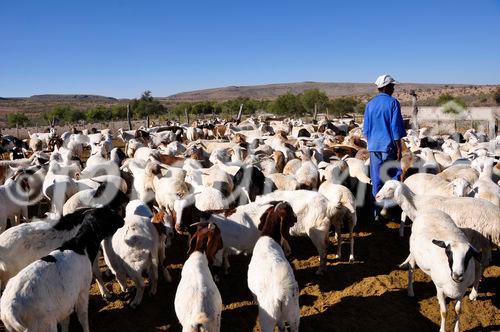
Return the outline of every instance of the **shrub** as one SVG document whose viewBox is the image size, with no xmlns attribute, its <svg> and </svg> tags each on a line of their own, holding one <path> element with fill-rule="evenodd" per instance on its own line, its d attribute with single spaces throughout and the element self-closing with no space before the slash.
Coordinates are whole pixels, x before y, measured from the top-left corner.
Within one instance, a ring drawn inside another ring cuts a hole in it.
<svg viewBox="0 0 500 332">
<path fill-rule="evenodd" d="M 28 118 L 24 113 L 20 112 L 15 112 L 17 113 L 11 113 L 7 115 L 7 118 L 8 124 L 10 127 L 14 127 L 17 125 L 25 126 L 29 123 L 29 119 Z"/>
</svg>

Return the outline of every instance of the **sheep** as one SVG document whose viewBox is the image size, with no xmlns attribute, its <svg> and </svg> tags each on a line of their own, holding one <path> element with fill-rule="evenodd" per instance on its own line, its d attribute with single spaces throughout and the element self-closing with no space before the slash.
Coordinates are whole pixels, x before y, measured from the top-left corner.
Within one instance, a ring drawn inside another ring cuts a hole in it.
<svg viewBox="0 0 500 332">
<path fill-rule="evenodd" d="M 220 232 L 216 225 L 210 224 L 209 225 L 197 231 L 192 237 L 190 241 L 188 253 L 189 257 L 184 264 L 182 269 L 180 281 L 175 295 L 174 304 L 176 316 L 183 327 L 183 331 L 206 331 L 215 332 L 220 331 L 220 326 L 222 307 L 222 298 L 210 272 L 209 265 L 212 261 L 217 251 L 221 249 L 223 244 L 221 239 Z"/>
<path fill-rule="evenodd" d="M 168 212 L 155 206 L 153 207 L 156 211 L 151 220 L 152 224 L 156 228 L 159 238 L 159 245 L 158 252 L 159 264 L 161 267 L 164 278 L 167 282 L 171 282 L 172 278 L 168 270 L 167 265 L 165 253 L 166 248 L 171 246 L 171 242 L 174 235 L 174 223 L 172 213 L 170 209 Z"/>
<path fill-rule="evenodd" d="M 95 178 L 95 180 L 89 179 L 88 184 L 90 188 L 81 190 L 74 194 L 64 203 L 62 211 L 62 215 L 66 215 L 74 212 L 80 208 L 91 207 L 95 202 L 97 196 L 98 198 L 106 188 L 107 183 L 113 184 L 112 188 L 116 188 L 125 194 L 127 191 L 126 184 L 124 184 L 124 180 L 119 177 L 111 176 L 104 176 L 100 182 L 101 177 Z"/>
<path fill-rule="evenodd" d="M 39 258 L 47 254 L 75 235 L 79 229 L 83 221 L 85 214 L 88 209 L 81 209 L 72 214 L 68 214 L 60 219 L 49 218 L 48 220 L 36 220 L 29 223 L 24 223 L 10 228 L 0 235 L 0 286 L 3 285 L 11 278 L 27 265 Z M 115 188 L 110 187 L 105 190 L 104 184 L 95 196 L 92 203 L 99 203 L 110 209 L 120 210 L 122 205 L 124 205 L 129 199 Z M 95 265 L 94 270 L 101 293 L 105 298 L 110 298 L 109 292 L 103 287 L 103 283 L 98 272 L 97 265 Z"/>
<path fill-rule="evenodd" d="M 290 230 L 290 234 L 300 236 L 307 235 L 311 240 L 318 251 L 320 263 L 316 274 L 320 275 L 324 274 L 326 267 L 326 260 L 328 237 L 331 222 L 338 223 L 334 217 L 337 213 L 337 211 L 340 206 L 329 201 L 326 197 L 319 193 L 306 190 L 297 190 L 293 191 L 275 191 L 271 193 L 257 197 L 256 203 L 266 203 L 274 201 L 285 201 L 291 204 L 293 210 L 297 216 L 298 222 Z"/>
<path fill-rule="evenodd" d="M 144 202 L 148 202 L 152 200 L 154 196 L 152 189 L 152 182 L 153 178 L 148 174 L 146 174 L 145 166 L 146 166 L 145 162 L 141 162 L 131 159 L 127 159 L 121 169 L 129 169 L 133 175 L 133 198 L 137 198 Z"/>
<path fill-rule="evenodd" d="M 470 244 L 466 236 L 455 224 L 449 215 L 439 210 L 431 209 L 422 209 L 417 212 L 414 222 L 410 239 L 410 254 L 401 267 L 408 267 L 408 295 L 414 297 L 412 276 L 417 264 L 426 274 L 430 275 L 436 287 L 441 315 L 441 322 L 440 331 L 445 332 L 445 322 L 447 309 L 446 298 L 456 299 L 455 310 L 457 317 L 455 323 L 454 331 L 459 332 L 459 321 L 462 299 L 469 286 L 474 283 L 475 265 L 477 264 L 474 260 L 480 261 L 480 254 Z"/>
<path fill-rule="evenodd" d="M 27 176 L 30 174 L 22 170 L 15 173 L 12 177 L 6 180 L 5 184 L 0 186 L 0 201 L 3 203 L 0 207 L 0 234 L 7 228 L 7 221 L 9 218 L 12 224 L 18 224 L 21 222 L 21 218 L 28 218 L 28 212 L 27 208 L 29 199 L 28 195 L 29 189 L 29 184 Z"/>
<path fill-rule="evenodd" d="M 288 323 L 291 332 L 298 332 L 300 319 L 299 294 L 299 288 L 292 269 L 286 258 L 283 250 L 279 244 L 289 239 L 289 229 L 298 221 L 290 206 L 286 203 L 280 202 L 270 209 L 267 214 L 262 216 L 258 228 L 262 233 L 255 245 L 248 270 L 248 286 L 258 303 L 259 311 L 258 318 L 262 332 L 273 332 L 276 324 L 280 330 L 285 330 L 285 323 Z"/>
<path fill-rule="evenodd" d="M 345 161 L 348 165 L 349 173 L 350 176 L 356 178 L 360 181 L 367 184 L 371 184 L 371 181 L 369 177 L 365 174 L 366 165 L 364 161 L 359 159 L 353 158 L 346 158 Z"/>
<path fill-rule="evenodd" d="M 292 191 L 298 189 L 299 189 L 299 184 L 295 177 L 292 175 L 287 175 L 280 173 L 274 173 L 268 175 L 267 178 L 275 185 L 278 190 L 285 190 Z"/>
<path fill-rule="evenodd" d="M 483 163 L 483 168 L 478 179 L 472 187 L 472 191 L 475 193 L 474 197 L 475 197 L 487 200 L 500 207 L 500 187 L 492 180 L 494 159 L 490 158 Z"/>
<path fill-rule="evenodd" d="M 450 182 L 457 178 L 464 178 L 468 182 L 472 184 L 478 179 L 479 173 L 474 169 L 464 164 L 456 164 L 458 165 L 453 165 L 449 167 L 437 175 L 439 177 L 449 182 Z"/>
<path fill-rule="evenodd" d="M 462 228 L 470 242 L 474 247 L 482 252 L 482 258 L 481 265 L 476 266 L 476 272 L 475 289 L 478 288 L 480 278 L 482 274 L 482 269 L 486 267 L 489 263 L 491 256 L 490 239 L 496 246 L 500 246 L 500 208 L 485 200 L 466 197 L 448 197 L 417 195 L 410 190 L 405 184 L 394 180 L 388 180 L 376 195 L 376 199 L 379 203 L 385 200 L 392 200 L 396 202 L 411 220 L 415 220 L 418 211 L 427 208 L 432 208 L 440 210 L 448 214 L 453 220 L 458 227 Z M 477 293 L 471 294 L 471 299 L 475 299 Z"/>
<path fill-rule="evenodd" d="M 349 230 L 350 246 L 350 251 L 349 262 L 354 262 L 354 240 L 353 231 L 357 222 L 356 205 L 355 198 L 351 191 L 346 187 L 342 185 L 329 182 L 324 182 L 319 187 L 318 192 L 324 195 L 332 203 L 339 206 L 337 213 L 334 218 L 334 223 L 337 240 L 338 241 L 337 258 L 341 259 L 341 246 L 342 242 L 341 229 L 343 223 L 345 221 Z"/>
<path fill-rule="evenodd" d="M 127 288 L 126 277 L 128 276 L 133 279 L 136 287 L 136 293 L 134 298 L 130 304 L 130 308 L 135 308 L 141 303 L 144 290 L 144 281 L 141 273 L 146 272 L 150 278 L 151 286 L 149 294 L 152 296 L 156 294 L 157 289 L 158 269 L 159 235 L 150 220 L 153 215 L 147 206 L 140 200 L 129 201 L 129 203 L 126 208 L 125 223 L 123 227 L 117 230 L 115 234 L 110 238 L 105 239 L 103 243 L 103 250 L 106 263 L 115 276 L 123 293 Z"/>
<path fill-rule="evenodd" d="M 312 150 L 308 148 L 302 149 L 302 163 L 300 167 L 295 171 L 295 176 L 299 184 L 299 188 L 303 189 L 314 190 L 318 188 L 319 179 L 319 175 L 317 167 L 311 160 L 312 154 Z"/>
<path fill-rule="evenodd" d="M 30 150 L 34 151 L 42 151 L 43 149 L 43 142 L 41 139 L 37 138 L 34 138 L 29 140 L 29 146 Z"/>
<path fill-rule="evenodd" d="M 302 163 L 300 159 L 290 159 L 285 165 L 283 170 L 283 174 L 288 175 L 295 175 L 297 171 L 302 165 Z"/>
<path fill-rule="evenodd" d="M 264 203 L 251 203 L 239 206 L 235 209 L 219 211 L 201 211 L 193 205 L 193 194 L 184 199 L 176 201 L 174 210 L 175 228 L 179 233 L 192 232 L 192 225 L 197 223 L 202 219 L 207 222 L 216 224 L 220 230 L 224 246 L 223 256 L 224 272 L 227 273 L 230 266 L 227 258 L 229 254 L 251 253 L 260 235 L 258 228 L 259 222 L 276 204 L 276 202 Z M 286 202 L 284 206 L 290 206 Z M 217 261 L 218 265 L 222 262 Z"/>
<path fill-rule="evenodd" d="M 27 167 L 31 165 L 35 162 L 37 157 L 43 156 L 38 153 L 34 153 L 28 158 L 19 159 L 13 160 L 0 160 L 0 183 L 4 183 L 5 180 L 13 175 L 16 169 L 20 167 Z"/>
<path fill-rule="evenodd" d="M 471 185 L 465 178 L 457 178 L 450 182 L 447 181 L 442 178 L 432 174 L 422 173 L 417 173 L 408 177 L 404 182 L 415 194 L 422 195 L 431 195 L 449 197 L 455 196 L 456 197 L 465 197 Z"/>
<path fill-rule="evenodd" d="M 84 331 L 89 332 L 88 311 L 89 290 L 92 279 L 92 264 L 99 249 L 100 241 L 111 235 L 124 224 L 123 220 L 115 211 L 103 208 L 86 211 L 81 217 L 84 221 L 76 236 L 70 240 L 63 243 L 62 246 L 24 268 L 14 277 L 10 279 L 0 300 L 0 316 L 8 331 L 57 331 L 57 323 L 62 322 L 66 327 L 69 322 L 69 316 L 75 310 Z"/>
</svg>

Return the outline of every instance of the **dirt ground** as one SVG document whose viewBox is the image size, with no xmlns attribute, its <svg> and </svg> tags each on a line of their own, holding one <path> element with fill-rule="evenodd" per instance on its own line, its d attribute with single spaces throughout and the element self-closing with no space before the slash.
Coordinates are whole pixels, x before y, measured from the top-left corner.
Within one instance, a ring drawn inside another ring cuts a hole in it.
<svg viewBox="0 0 500 332">
<path fill-rule="evenodd" d="M 408 233 L 403 239 L 398 236 L 396 224 L 390 223 L 385 226 L 358 225 L 355 242 L 355 263 L 349 264 L 345 259 L 348 255 L 348 245 L 344 241 L 342 261 L 333 260 L 334 254 L 329 254 L 328 272 L 322 278 L 314 274 L 318 266 L 318 256 L 309 238 L 294 238 L 291 248 L 294 252 L 293 267 L 300 287 L 301 331 L 368 331 L 374 329 L 389 331 L 435 331 L 439 329 L 440 316 L 433 282 L 419 270 L 415 275 L 415 298 L 409 298 L 406 294 L 406 272 L 397 269 L 397 265 L 405 259 L 408 253 Z M 174 298 L 186 250 L 185 239 L 180 238 L 174 242 L 168 256 L 174 281 L 171 285 L 160 279 L 158 292 L 154 297 L 145 296 L 139 308 L 132 310 L 127 305 L 133 294 L 120 294 L 118 284 L 108 278 L 107 286 L 117 294 L 115 301 L 107 302 L 100 298 L 96 284 L 92 285 L 89 311 L 90 327 L 92 331 L 122 332 L 129 331 L 180 331 L 181 327 L 176 318 L 174 308 Z M 231 271 L 218 285 L 223 300 L 222 331 L 260 331 L 257 321 L 257 307 L 246 284 L 246 275 L 249 257 L 232 257 Z M 461 316 L 461 331 L 500 331 L 499 287 L 500 281 L 500 256 L 497 250 L 494 254 L 493 266 L 487 268 L 478 299 L 475 303 L 465 298 Z M 451 303 L 448 308 L 448 319 L 447 330 L 451 330 L 455 315 Z M 334 252 L 333 236 L 328 253 Z"/>
</svg>

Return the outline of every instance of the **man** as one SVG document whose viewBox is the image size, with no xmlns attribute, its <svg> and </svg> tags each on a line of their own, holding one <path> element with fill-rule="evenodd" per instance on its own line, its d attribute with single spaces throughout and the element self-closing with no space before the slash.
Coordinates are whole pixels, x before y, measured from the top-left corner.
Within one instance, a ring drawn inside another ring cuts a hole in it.
<svg viewBox="0 0 500 332">
<path fill-rule="evenodd" d="M 401 139 L 406 136 L 406 131 L 404 125 L 398 100 L 392 97 L 396 81 L 389 75 L 380 75 L 375 82 L 380 93 L 369 101 L 365 108 L 363 128 L 363 133 L 368 141 L 368 149 L 370 153 L 370 175 L 372 183 L 372 194 L 374 198 L 383 185 L 383 180 L 392 179 L 399 180 L 401 173 L 399 162 L 401 160 L 402 152 Z M 380 207 L 375 207 L 375 219 L 377 222 L 380 218 Z M 390 168 L 384 167 L 381 174 L 381 169 L 384 164 L 392 161 L 393 165 Z"/>
</svg>

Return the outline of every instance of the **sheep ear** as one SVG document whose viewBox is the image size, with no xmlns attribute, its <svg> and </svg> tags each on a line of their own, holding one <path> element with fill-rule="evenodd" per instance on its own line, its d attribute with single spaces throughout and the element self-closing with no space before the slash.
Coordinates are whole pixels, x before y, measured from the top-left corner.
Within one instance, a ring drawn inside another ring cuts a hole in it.
<svg viewBox="0 0 500 332">
<path fill-rule="evenodd" d="M 193 234 L 189 242 L 189 248 L 187 254 L 189 256 L 195 251 L 196 247 L 196 245 L 198 237 L 196 234 Z"/>
<path fill-rule="evenodd" d="M 444 242 L 446 241 L 437 240 L 433 239 L 432 242 L 434 244 L 442 248 L 446 248 L 447 246 L 448 245 Z"/>
<path fill-rule="evenodd" d="M 482 256 L 481 252 L 478 251 L 473 247 L 471 245 L 469 250 L 472 254 L 472 258 L 473 256 L 475 260 L 476 259 L 479 262 L 481 262 L 482 258 Z"/>
<path fill-rule="evenodd" d="M 262 215 L 260 218 L 260 221 L 258 226 L 258 230 L 261 231 L 264 227 L 265 223 L 270 212 L 274 209 L 273 207 L 269 207 Z"/>
</svg>

